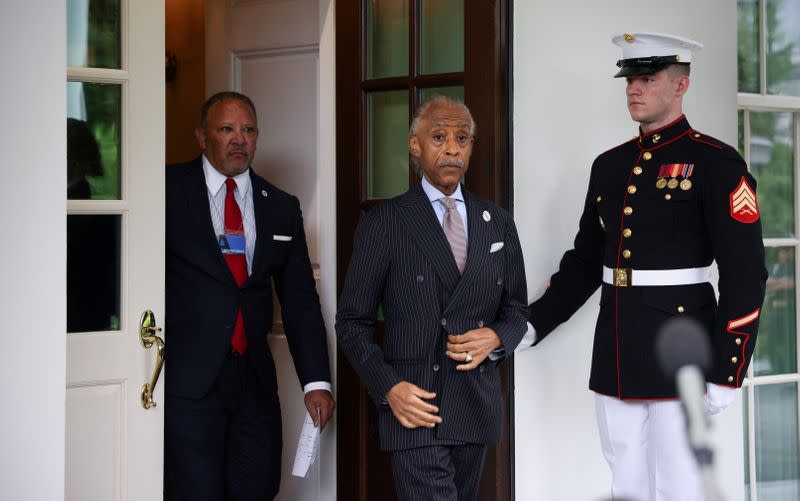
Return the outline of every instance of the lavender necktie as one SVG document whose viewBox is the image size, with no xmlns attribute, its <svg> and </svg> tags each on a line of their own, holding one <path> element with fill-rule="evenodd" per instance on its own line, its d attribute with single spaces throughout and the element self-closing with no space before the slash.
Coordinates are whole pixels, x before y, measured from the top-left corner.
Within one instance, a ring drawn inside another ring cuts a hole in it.
<svg viewBox="0 0 800 501">
<path fill-rule="evenodd" d="M 443 219 L 443 229 L 446 237 L 449 243 L 457 266 L 460 273 L 463 274 L 466 262 L 467 254 L 467 244 L 466 235 L 462 219 L 457 209 L 455 200 L 449 197 L 442 197 L 439 200 L 446 209 Z"/>
</svg>

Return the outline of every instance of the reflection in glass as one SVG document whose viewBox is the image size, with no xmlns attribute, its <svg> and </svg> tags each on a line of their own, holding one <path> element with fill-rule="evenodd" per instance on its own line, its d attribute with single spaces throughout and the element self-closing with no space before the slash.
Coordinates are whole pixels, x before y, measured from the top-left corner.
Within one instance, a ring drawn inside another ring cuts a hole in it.
<svg viewBox="0 0 800 501">
<path fill-rule="evenodd" d="M 408 33 L 409 27 L 409 0 L 367 0 L 366 5 L 367 35 L 367 78 L 376 78 L 408 75 L 409 67 L 408 47 L 409 43 Z"/>
<path fill-rule="evenodd" d="M 737 52 L 738 58 L 738 92 L 760 93 L 759 56 L 759 0 L 737 0 L 738 14 L 738 48 Z"/>
<path fill-rule="evenodd" d="M 464 0 L 421 0 L 420 39 L 420 73 L 426 74 L 464 71 Z"/>
<path fill-rule="evenodd" d="M 120 306 L 120 251 L 121 215 L 67 215 L 67 333 L 119 330 Z"/>
<path fill-rule="evenodd" d="M 121 86 L 114 84 L 67 82 L 67 117 L 68 199 L 120 199 L 121 131 Z"/>
<path fill-rule="evenodd" d="M 798 407 L 796 383 L 760 385 L 755 387 L 755 421 L 757 498 L 761 501 L 795 500 L 800 499 L 800 465 L 798 461 Z"/>
<path fill-rule="evenodd" d="M 464 86 L 452 86 L 448 87 L 425 88 L 420 89 L 420 104 L 431 96 L 436 94 L 440 94 L 454 97 L 464 102 Z"/>
<path fill-rule="evenodd" d="M 78 67 L 111 68 L 117 69 L 121 68 L 121 57 L 120 0 L 67 0 L 67 66 Z"/>
<path fill-rule="evenodd" d="M 800 96 L 800 21 L 800 0 L 766 0 L 766 64 L 767 94 Z"/>
<path fill-rule="evenodd" d="M 791 113 L 779 112 L 760 112 L 750 111 L 750 169 L 758 183 L 758 198 L 763 228 L 763 237 L 768 238 L 794 237 L 794 201 L 793 141 L 792 136 L 793 118 Z"/>
<path fill-rule="evenodd" d="M 769 274 L 766 284 L 766 294 L 762 310 L 755 353 L 753 360 L 754 375 L 758 376 L 793 373 L 797 371 L 796 327 L 795 256 L 794 247 L 767 247 L 765 261 Z"/>
<path fill-rule="evenodd" d="M 377 199 L 390 198 L 406 191 L 409 185 L 409 164 L 408 141 L 409 111 L 408 90 L 376 92 L 368 94 L 367 113 L 368 148 L 367 183 L 368 199 Z"/>
</svg>

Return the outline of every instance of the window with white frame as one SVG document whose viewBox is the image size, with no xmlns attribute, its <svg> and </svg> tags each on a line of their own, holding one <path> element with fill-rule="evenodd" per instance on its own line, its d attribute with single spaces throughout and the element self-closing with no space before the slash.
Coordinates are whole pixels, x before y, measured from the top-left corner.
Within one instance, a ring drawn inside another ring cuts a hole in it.
<svg viewBox="0 0 800 501">
<path fill-rule="evenodd" d="M 766 255 L 766 264 L 769 274 L 756 349 L 744 384 L 745 476 L 746 499 L 750 501 L 795 501 L 800 499 L 800 467 L 798 405 L 799 360 L 797 302 L 795 271 L 800 255 L 800 211 L 798 201 L 798 173 L 800 169 L 800 0 L 738 0 L 738 70 L 739 148 L 757 181 Z"/>
</svg>

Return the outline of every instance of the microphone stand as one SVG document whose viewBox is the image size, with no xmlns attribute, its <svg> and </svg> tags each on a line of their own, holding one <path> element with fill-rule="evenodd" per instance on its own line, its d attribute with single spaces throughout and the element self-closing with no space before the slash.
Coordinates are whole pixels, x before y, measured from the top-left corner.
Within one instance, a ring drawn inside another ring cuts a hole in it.
<svg viewBox="0 0 800 501">
<path fill-rule="evenodd" d="M 710 428 L 710 420 L 706 410 L 704 395 L 705 389 L 705 380 L 701 371 L 696 365 L 686 365 L 679 368 L 676 374 L 676 382 L 686 418 L 689 443 L 698 464 L 704 497 L 705 501 L 724 501 L 714 476 L 713 465 L 713 457 L 714 453 L 709 434 Z"/>
</svg>

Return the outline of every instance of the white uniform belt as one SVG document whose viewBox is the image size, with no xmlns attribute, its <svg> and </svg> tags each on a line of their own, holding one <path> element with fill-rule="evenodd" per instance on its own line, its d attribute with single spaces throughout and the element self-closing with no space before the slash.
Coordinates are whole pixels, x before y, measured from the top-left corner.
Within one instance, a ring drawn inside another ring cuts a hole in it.
<svg viewBox="0 0 800 501">
<path fill-rule="evenodd" d="M 642 286 L 658 286 L 685 285 L 703 283 L 709 281 L 711 267 L 692 268 L 657 270 L 637 270 L 629 268 L 611 268 L 603 266 L 603 281 L 608 284 L 619 287 Z"/>
</svg>

